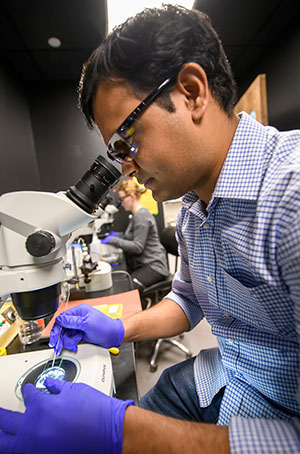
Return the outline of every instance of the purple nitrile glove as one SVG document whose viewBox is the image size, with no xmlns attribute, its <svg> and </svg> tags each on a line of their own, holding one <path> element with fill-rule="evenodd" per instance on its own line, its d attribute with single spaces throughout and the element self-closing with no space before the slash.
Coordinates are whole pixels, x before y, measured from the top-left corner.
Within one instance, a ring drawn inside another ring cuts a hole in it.
<svg viewBox="0 0 300 454">
<path fill-rule="evenodd" d="M 111 231 L 105 238 L 101 240 L 101 243 L 104 244 L 109 244 L 111 238 L 116 237 L 120 236 L 119 235 L 117 232 L 113 231 Z"/>
<path fill-rule="evenodd" d="M 82 340 L 85 342 L 98 345 L 105 348 L 118 347 L 121 345 L 124 335 L 124 327 L 123 322 L 119 319 L 113 319 L 100 311 L 87 304 L 81 304 L 73 308 L 67 310 L 57 316 L 50 334 L 50 339 L 49 346 L 54 348 L 57 356 L 63 348 L 76 352 L 78 343 Z"/>
<path fill-rule="evenodd" d="M 123 401 L 108 396 L 85 384 L 68 382 L 47 378 L 44 384 L 52 394 L 39 391 L 31 384 L 24 385 L 22 392 L 26 409 L 24 414 L 0 408 L 0 453 L 47 454 L 121 454 L 123 439 L 123 424 L 126 408 L 130 405 L 134 405 L 134 401 Z"/>
</svg>

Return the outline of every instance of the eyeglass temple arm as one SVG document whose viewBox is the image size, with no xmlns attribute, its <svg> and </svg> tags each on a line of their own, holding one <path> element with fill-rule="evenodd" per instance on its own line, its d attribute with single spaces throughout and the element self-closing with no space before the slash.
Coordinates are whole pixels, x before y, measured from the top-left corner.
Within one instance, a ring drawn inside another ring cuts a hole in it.
<svg viewBox="0 0 300 454">
<path fill-rule="evenodd" d="M 148 95 L 136 108 L 120 127 L 119 129 L 126 127 L 127 123 L 132 123 L 145 109 L 165 88 L 173 78 L 174 77 L 169 77 L 160 84 L 158 88 L 157 88 Z"/>
</svg>

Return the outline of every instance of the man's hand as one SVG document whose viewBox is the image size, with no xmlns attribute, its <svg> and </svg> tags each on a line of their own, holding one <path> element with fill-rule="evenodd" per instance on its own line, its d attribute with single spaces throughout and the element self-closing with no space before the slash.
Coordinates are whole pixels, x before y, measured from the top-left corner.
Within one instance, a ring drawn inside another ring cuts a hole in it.
<svg viewBox="0 0 300 454">
<path fill-rule="evenodd" d="M 26 410 L 24 414 L 7 410 L 0 408 L 0 453 L 49 454 L 74 454 L 78 453 L 99 454 L 121 454 L 123 439 L 123 421 L 126 408 L 130 405 L 134 405 L 134 401 L 122 401 L 108 396 L 87 385 L 79 383 L 71 383 L 49 378 L 44 382 L 51 394 L 39 391 L 31 384 L 24 385 L 23 394 Z"/>
<path fill-rule="evenodd" d="M 63 347 L 69 350 L 76 352 L 78 343 L 82 340 L 85 342 L 98 345 L 105 348 L 117 347 L 121 345 L 124 335 L 124 325 L 120 319 L 113 319 L 100 311 L 87 304 L 82 304 L 60 314 L 56 319 L 50 334 L 50 339 L 49 346 L 54 348 L 57 355 L 60 353 Z M 61 335 L 59 336 L 61 330 Z M 57 345 L 58 338 L 59 340 Z"/>
</svg>

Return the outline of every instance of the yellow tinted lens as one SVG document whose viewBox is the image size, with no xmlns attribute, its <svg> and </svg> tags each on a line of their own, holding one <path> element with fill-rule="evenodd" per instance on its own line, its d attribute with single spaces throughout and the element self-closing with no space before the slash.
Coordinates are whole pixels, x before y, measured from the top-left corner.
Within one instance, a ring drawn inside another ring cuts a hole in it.
<svg viewBox="0 0 300 454">
<path fill-rule="evenodd" d="M 135 154 L 135 147 L 124 138 L 118 133 L 114 133 L 108 145 L 108 150 L 107 150 L 110 157 L 120 163 L 124 162 L 124 161 L 128 162 L 132 160 Z"/>
</svg>

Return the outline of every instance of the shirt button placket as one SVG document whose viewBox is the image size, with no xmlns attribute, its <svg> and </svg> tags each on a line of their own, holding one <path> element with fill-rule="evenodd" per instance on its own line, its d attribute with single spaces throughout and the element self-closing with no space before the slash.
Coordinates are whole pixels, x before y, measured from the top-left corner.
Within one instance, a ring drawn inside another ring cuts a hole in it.
<svg viewBox="0 0 300 454">
<path fill-rule="evenodd" d="M 206 220 L 201 227 L 203 235 L 206 240 L 208 254 L 208 258 L 209 258 L 205 264 L 207 285 L 207 290 L 210 298 L 214 301 L 216 300 L 216 293 L 214 276 L 215 274 L 215 256 L 212 241 L 213 243 L 212 233 L 212 229 L 210 223 Z"/>
</svg>

